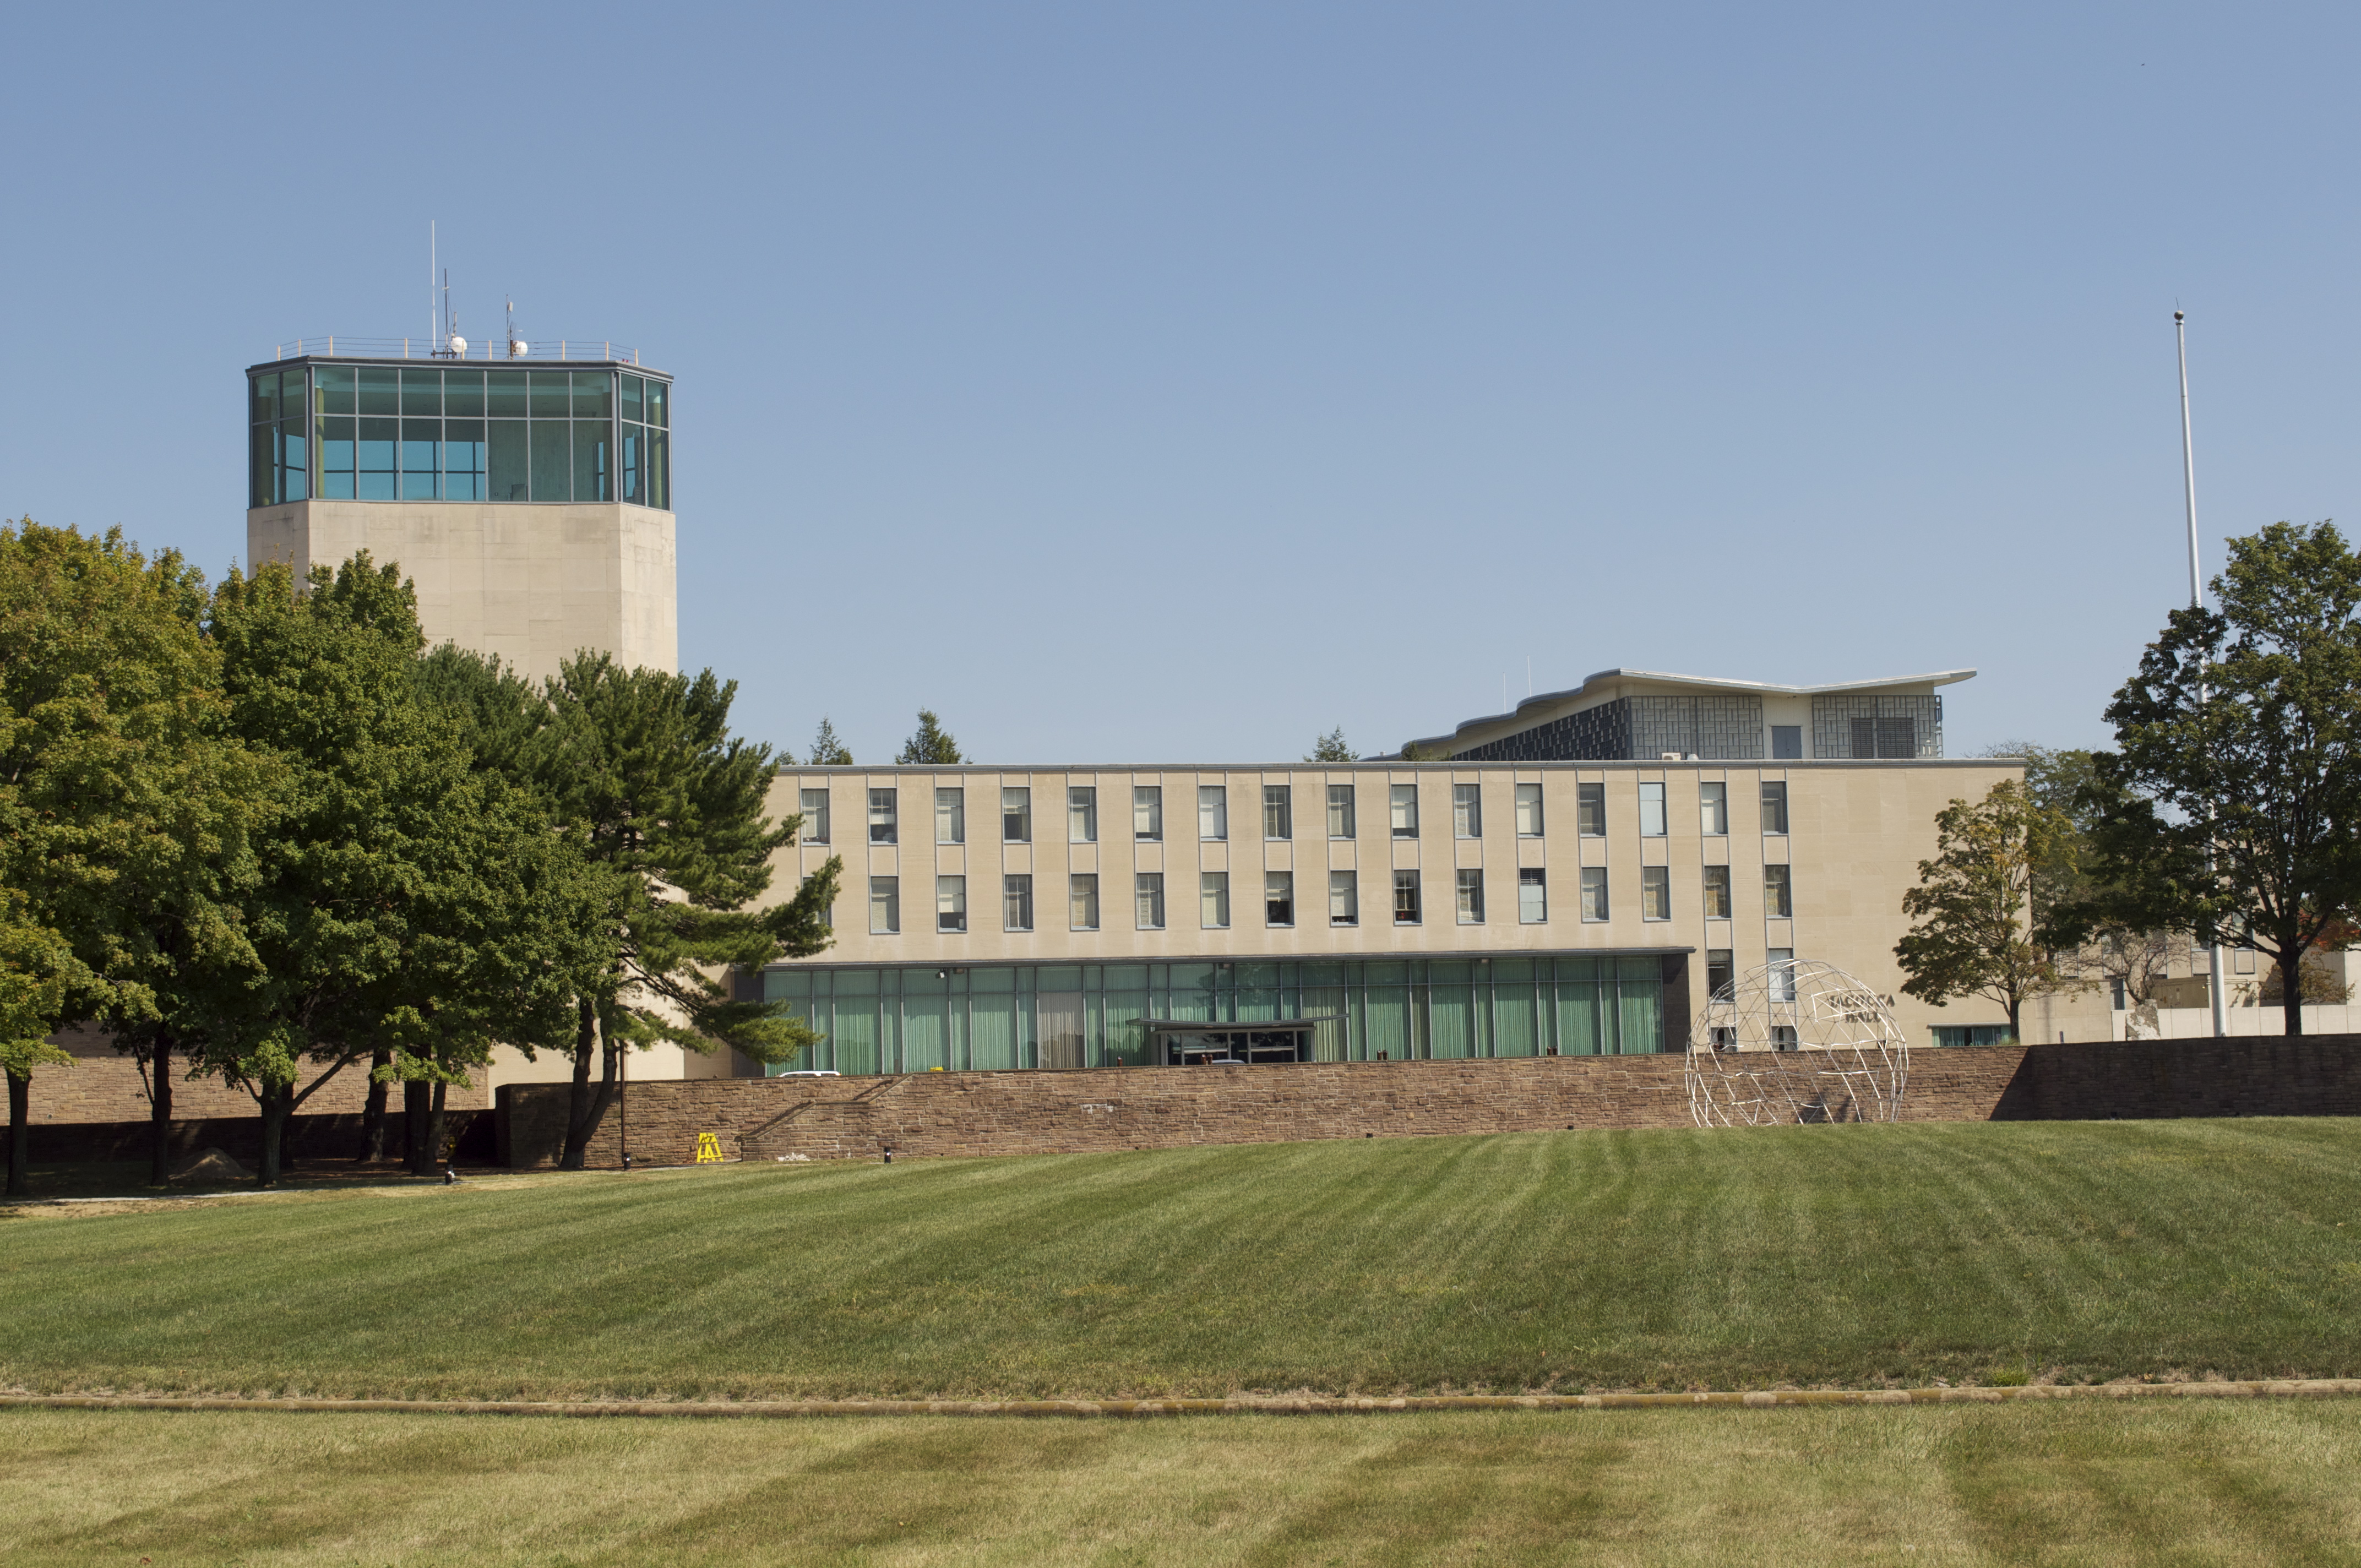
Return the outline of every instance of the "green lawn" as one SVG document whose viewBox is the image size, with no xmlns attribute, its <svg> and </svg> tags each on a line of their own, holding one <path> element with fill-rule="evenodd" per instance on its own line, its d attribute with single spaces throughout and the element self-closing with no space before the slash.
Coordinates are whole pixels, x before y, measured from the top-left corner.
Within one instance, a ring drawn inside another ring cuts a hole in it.
<svg viewBox="0 0 2361 1568">
<path fill-rule="evenodd" d="M 1137 1421 L 966 1420 L 732 1421 L 0 1411 L 0 1563 L 199 1565 L 598 1565 L 1157 1563 L 2240 1564 L 2361 1563 L 2361 1400 L 1318 1418 L 1235 1417 Z"/>
<path fill-rule="evenodd" d="M 999 1160 L 756 1166 L 306 1193 L 63 1220 L 18 1208 L 0 1218 L 0 1384 L 39 1389 L 215 1390 L 453 1397 L 1152 1394 L 1717 1387 L 2169 1375 L 2356 1376 L 2361 1357 L 2361 1120 L 2240 1120 L 2131 1124 L 1918 1124 L 1380 1140 Z"/>
</svg>

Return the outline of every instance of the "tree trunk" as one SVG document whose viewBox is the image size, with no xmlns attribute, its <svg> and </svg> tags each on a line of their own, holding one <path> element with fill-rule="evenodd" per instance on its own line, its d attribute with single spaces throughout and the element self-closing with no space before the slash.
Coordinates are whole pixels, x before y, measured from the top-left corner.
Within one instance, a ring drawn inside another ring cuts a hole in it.
<svg viewBox="0 0 2361 1568">
<path fill-rule="evenodd" d="M 428 1175 L 437 1174 L 435 1168 L 442 1160 L 445 1137 L 445 1109 L 447 1084 L 438 1081 L 433 1086 L 428 1146 Z"/>
<path fill-rule="evenodd" d="M 290 1085 L 265 1084 L 258 1096 L 261 1116 L 261 1151 L 258 1180 L 260 1187 L 269 1188 L 277 1184 L 282 1172 L 285 1130 L 291 1107 L 292 1089 Z"/>
<path fill-rule="evenodd" d="M 150 1146 L 151 1167 L 149 1184 L 160 1188 L 169 1184 L 171 1157 L 172 1091 L 171 1036 L 159 1031 L 153 1042 L 151 1062 L 151 1127 Z"/>
<path fill-rule="evenodd" d="M 591 1002 L 585 998 L 579 1003 L 577 1036 L 575 1050 L 575 1072 L 569 1103 L 568 1129 L 560 1168 L 578 1171 L 585 1168 L 588 1146 L 612 1102 L 616 1087 L 618 1058 L 611 1030 L 600 1030 Z M 605 1034 L 601 1080 L 594 1091 L 589 1076 L 592 1055 L 598 1051 Z"/>
<path fill-rule="evenodd" d="M 2020 1023 L 2022 997 L 2010 997 L 2007 1007 L 2008 1025 L 2011 1038 L 2015 1044 L 2023 1045 Z"/>
<path fill-rule="evenodd" d="M 430 1176 L 434 1174 L 433 1149 L 429 1142 L 432 1098 L 432 1087 L 423 1080 L 405 1080 L 403 1087 L 405 1126 L 404 1146 L 407 1168 L 412 1176 Z"/>
<path fill-rule="evenodd" d="M 29 1113 L 29 1071 L 23 1074 L 10 1071 L 5 1074 L 8 1085 L 10 1145 L 5 1195 L 14 1198 L 26 1196 L 27 1179 Z"/>
<path fill-rule="evenodd" d="M 380 1048 L 372 1055 L 371 1076 L 364 1103 L 359 1150 L 356 1163 L 371 1163 L 383 1159 L 386 1138 L 386 1116 L 390 1087 L 379 1075 L 391 1061 L 390 1050 Z"/>
<path fill-rule="evenodd" d="M 2301 960 L 2299 959 L 2291 977 L 2282 974 L 2284 1031 L 2289 1037 L 2299 1037 L 2304 1035 L 2302 1014 Z"/>
</svg>

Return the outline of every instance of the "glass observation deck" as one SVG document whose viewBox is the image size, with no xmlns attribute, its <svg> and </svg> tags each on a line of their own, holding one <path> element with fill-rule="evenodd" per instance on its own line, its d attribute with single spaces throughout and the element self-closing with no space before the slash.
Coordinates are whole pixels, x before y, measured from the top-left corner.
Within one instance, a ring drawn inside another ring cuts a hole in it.
<svg viewBox="0 0 2361 1568">
<path fill-rule="evenodd" d="M 456 359 L 434 361 L 305 356 L 249 368 L 249 509 L 305 500 L 534 503 L 624 502 L 671 510 L 669 452 L 670 377 L 618 359 L 526 367 L 484 367 Z"/>
</svg>

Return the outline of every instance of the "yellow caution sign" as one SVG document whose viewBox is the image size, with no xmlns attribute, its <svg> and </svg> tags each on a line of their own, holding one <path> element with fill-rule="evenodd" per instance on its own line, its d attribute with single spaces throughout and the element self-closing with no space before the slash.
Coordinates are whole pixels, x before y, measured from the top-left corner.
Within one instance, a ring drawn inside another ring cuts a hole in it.
<svg viewBox="0 0 2361 1568">
<path fill-rule="evenodd" d="M 723 1159 L 717 1133 L 706 1132 L 698 1135 L 695 1159 L 695 1163 L 719 1163 Z"/>
</svg>

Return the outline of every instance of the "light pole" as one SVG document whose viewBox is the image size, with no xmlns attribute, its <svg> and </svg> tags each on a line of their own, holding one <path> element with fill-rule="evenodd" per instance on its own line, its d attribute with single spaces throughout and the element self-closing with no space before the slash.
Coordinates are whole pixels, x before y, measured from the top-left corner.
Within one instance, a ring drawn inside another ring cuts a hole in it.
<svg viewBox="0 0 2361 1568">
<path fill-rule="evenodd" d="M 2174 311 L 2179 357 L 2184 454 L 2184 478 L 2189 551 L 2191 604 L 2193 610 L 2203 608 L 2193 475 L 2193 442 L 2188 383 L 2184 312 Z M 2218 1038 L 2227 1035 L 2223 954 L 2217 933 L 2209 933 L 2214 939 L 2208 944 L 2209 989 L 2213 1036 Z M 2201 713 L 2207 696 L 2203 685 L 2198 688 Z M 2212 869 L 2212 850 L 2208 846 L 2208 869 Z"/>
</svg>

